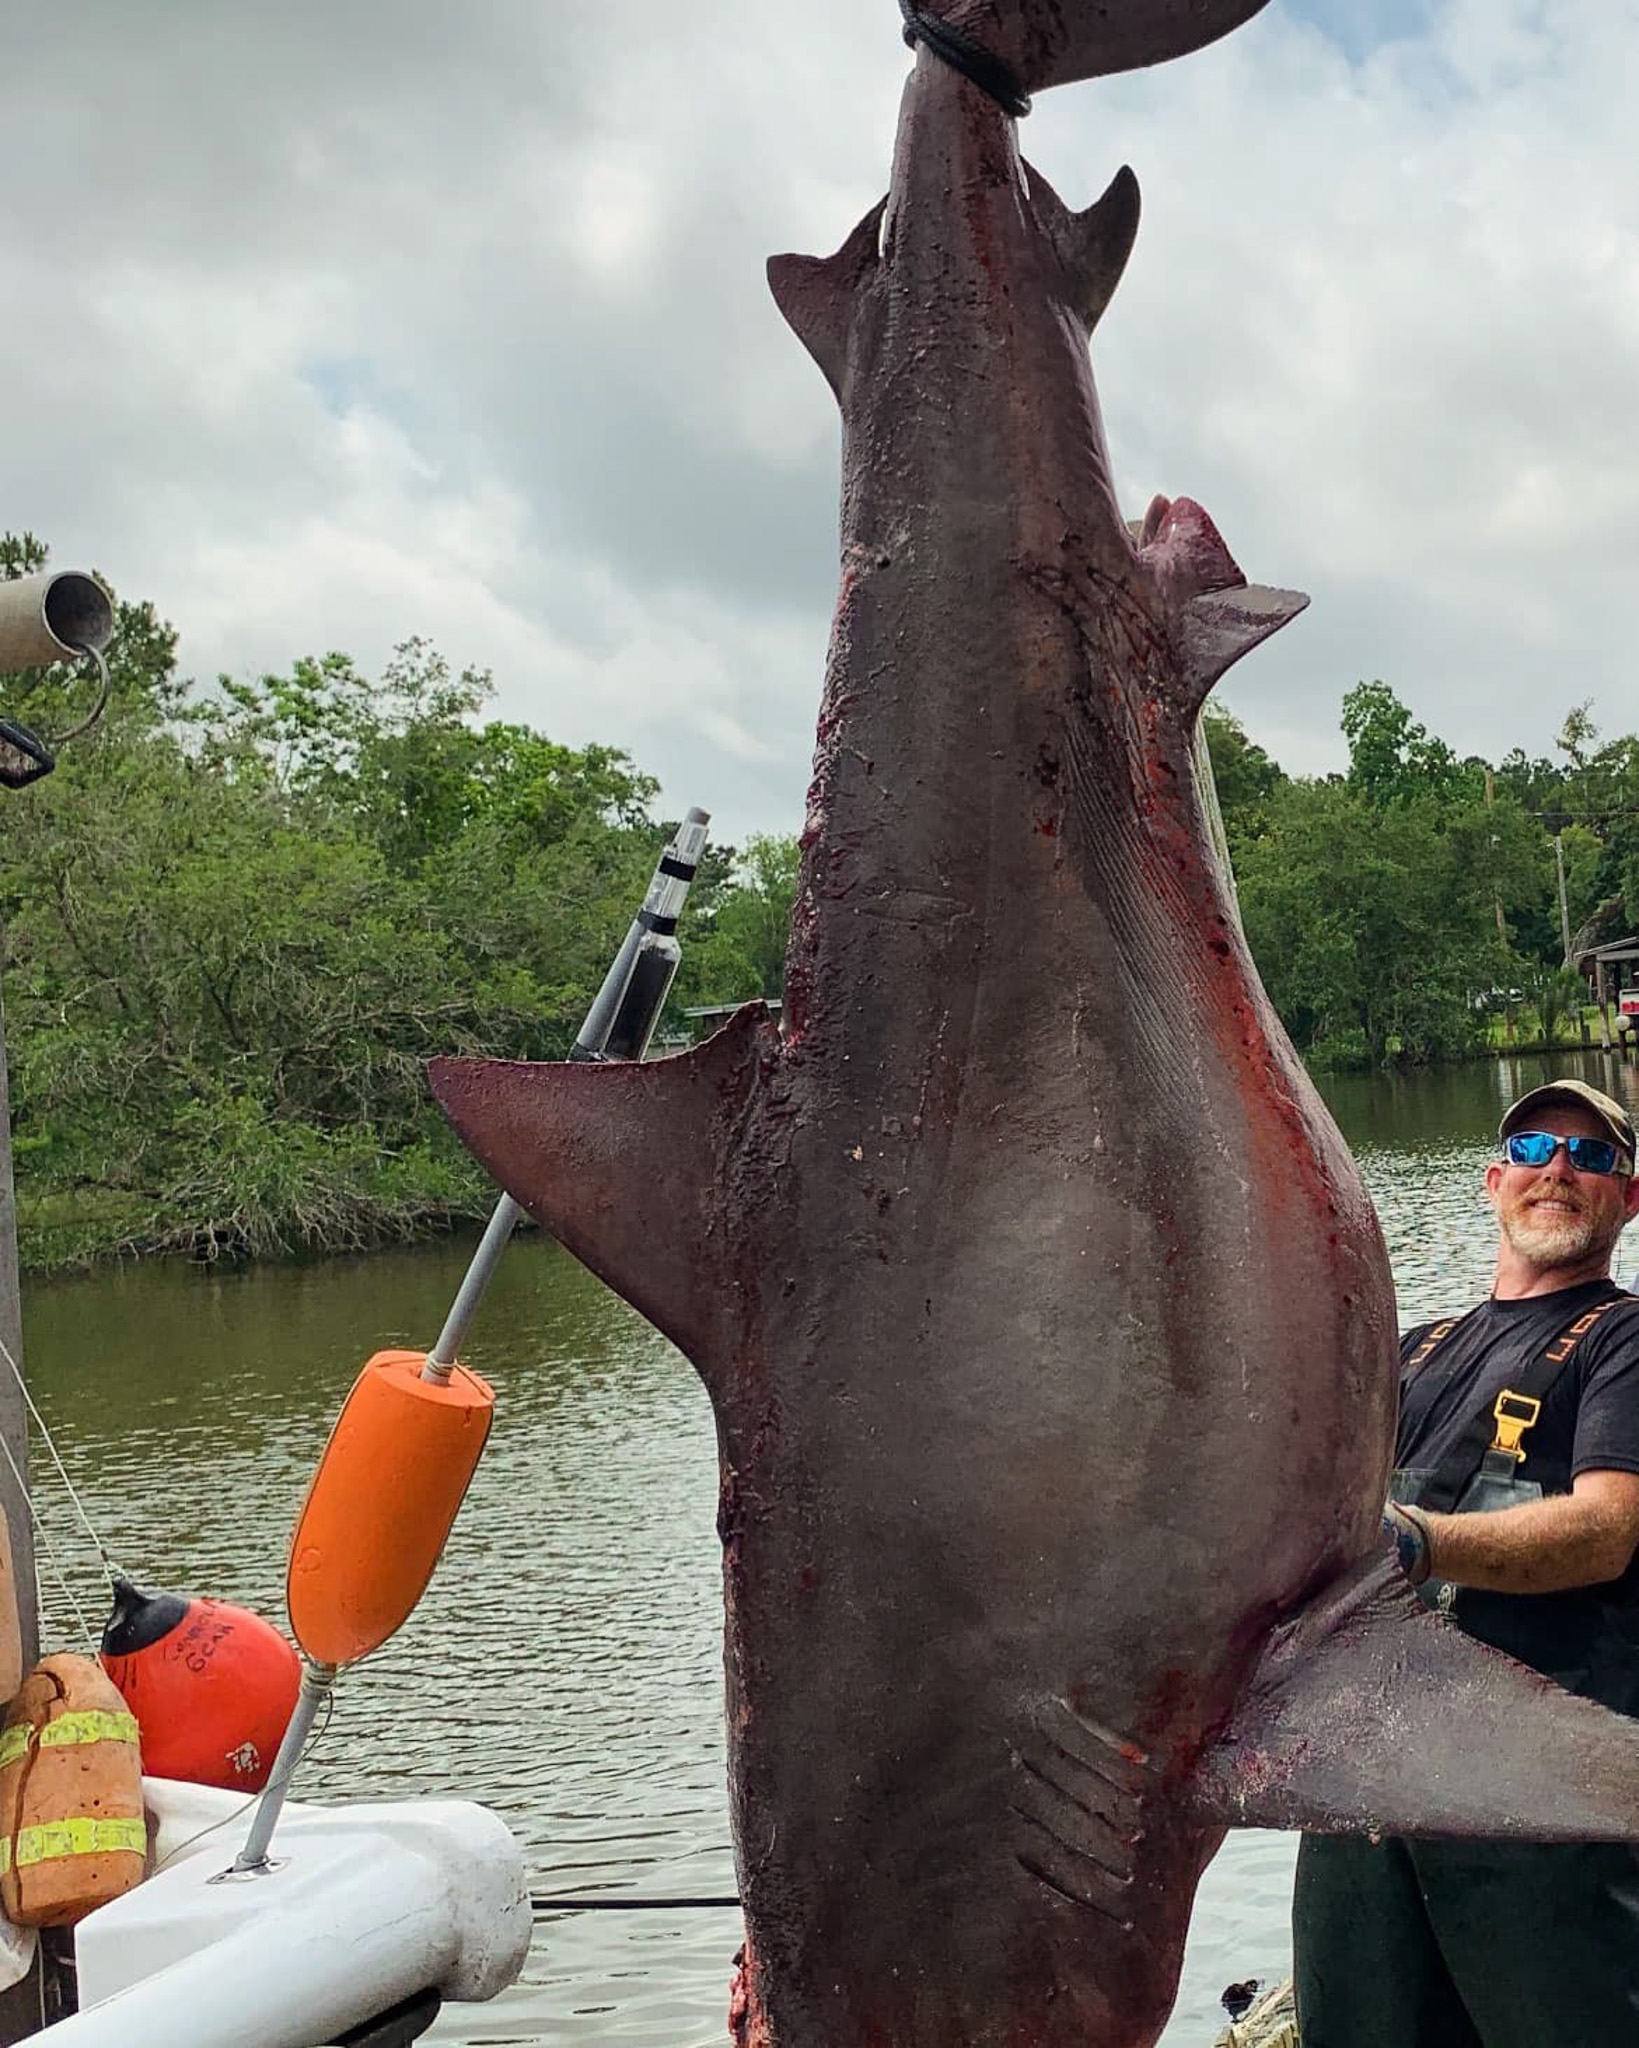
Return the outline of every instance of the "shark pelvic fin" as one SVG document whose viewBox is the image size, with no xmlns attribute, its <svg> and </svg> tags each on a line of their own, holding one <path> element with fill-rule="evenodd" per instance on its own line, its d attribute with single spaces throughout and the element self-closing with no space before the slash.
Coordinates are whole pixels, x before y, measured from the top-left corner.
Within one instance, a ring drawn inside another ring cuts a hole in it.
<svg viewBox="0 0 1639 2048">
<path fill-rule="evenodd" d="M 887 203 L 885 198 L 864 217 L 835 255 L 824 259 L 790 254 L 771 257 L 766 267 L 770 288 L 779 309 L 821 369 L 839 400 L 842 396 L 854 310 L 860 290 L 878 266 L 881 221 Z"/>
<path fill-rule="evenodd" d="M 1222 1824 L 1329 1832 L 1554 1841 L 1639 1840 L 1639 1723 L 1573 1696 L 1423 1609 L 1391 1558 L 1383 1555 L 1353 1570 L 1274 1634 L 1223 1738 L 1201 1759 L 1199 1788 L 1208 1817 Z"/>
<path fill-rule="evenodd" d="M 1025 164 L 1032 204 L 1057 248 L 1070 287 L 1071 302 L 1090 335 L 1097 326 L 1123 275 L 1139 229 L 1141 206 L 1139 182 L 1130 167 L 1122 166 L 1098 201 L 1082 212 L 1070 211 L 1035 167 Z"/>
<path fill-rule="evenodd" d="M 1209 515 L 1194 500 L 1155 498 L 1148 509 L 1138 537 L 1140 559 L 1150 571 L 1173 618 L 1179 657 L 1179 681 L 1188 714 L 1198 710 L 1213 686 L 1232 665 L 1307 608 L 1308 598 L 1299 592 L 1249 584 Z"/>
<path fill-rule="evenodd" d="M 1301 613 L 1310 602 L 1306 594 L 1267 586 L 1244 585 L 1237 589 L 1199 597 L 1189 602 L 1177 628 L 1183 663 L 1183 680 L 1193 708 L 1198 710 L 1214 685 L 1233 664 Z"/>
<path fill-rule="evenodd" d="M 461 1139 L 494 1179 L 575 1255 L 683 1350 L 703 1374 L 745 1313 L 734 1262 L 744 1243 L 725 1223 L 733 1211 L 756 1215 L 764 1196 L 742 1184 L 749 1136 L 779 1056 L 779 1033 L 760 1004 L 743 1007 L 715 1037 L 685 1055 L 640 1063 L 574 1064 L 439 1058 L 428 1063 L 432 1091 Z"/>
</svg>

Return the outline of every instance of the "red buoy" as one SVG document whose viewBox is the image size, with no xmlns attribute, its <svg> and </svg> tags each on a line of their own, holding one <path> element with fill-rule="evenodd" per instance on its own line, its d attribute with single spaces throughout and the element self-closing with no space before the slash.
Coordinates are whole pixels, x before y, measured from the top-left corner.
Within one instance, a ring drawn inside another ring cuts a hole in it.
<svg viewBox="0 0 1639 2048">
<path fill-rule="evenodd" d="M 212 1599 L 188 1599 L 175 1594 L 146 1595 L 121 1578 L 115 1581 L 115 1606 L 102 1638 L 101 1662 L 139 1723 L 143 1768 L 151 1775 L 247 1792 L 261 1790 L 298 1697 L 300 1665 L 296 1650 L 277 1629 L 249 1610 Z"/>
</svg>

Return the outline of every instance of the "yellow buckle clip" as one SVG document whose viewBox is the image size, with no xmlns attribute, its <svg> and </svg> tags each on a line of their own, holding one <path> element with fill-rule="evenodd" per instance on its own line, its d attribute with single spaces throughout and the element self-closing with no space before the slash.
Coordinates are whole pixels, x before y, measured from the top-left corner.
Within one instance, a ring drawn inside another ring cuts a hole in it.
<svg viewBox="0 0 1639 2048">
<path fill-rule="evenodd" d="M 1510 1455 L 1516 1462 L 1522 1462 L 1527 1455 L 1521 1444 L 1522 1435 L 1537 1422 L 1542 1404 L 1539 1398 L 1523 1396 L 1505 1390 L 1497 1397 L 1493 1412 L 1498 1427 L 1490 1450 Z"/>
</svg>

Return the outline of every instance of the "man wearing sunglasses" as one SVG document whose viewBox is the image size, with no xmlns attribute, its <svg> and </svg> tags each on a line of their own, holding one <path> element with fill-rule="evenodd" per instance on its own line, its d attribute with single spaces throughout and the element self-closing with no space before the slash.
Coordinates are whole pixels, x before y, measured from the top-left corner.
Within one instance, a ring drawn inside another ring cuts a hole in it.
<svg viewBox="0 0 1639 2048">
<path fill-rule="evenodd" d="M 1403 1338 L 1397 1464 L 1384 1523 L 1420 1595 L 1471 1634 L 1604 1705 L 1639 1716 L 1639 1302 L 1609 1278 L 1615 1243 L 1639 1209 L 1634 1125 L 1620 1103 L 1573 1078 L 1529 1091 L 1506 1112 L 1485 1182 L 1499 1230 L 1492 1294 L 1466 1314 L 1420 1326 Z M 1639 2040 L 1639 1855 L 1623 1846 L 1306 1838 L 1301 1845 L 1294 1908 L 1298 2009 L 1303 2048 L 1593 2048 Z"/>
</svg>

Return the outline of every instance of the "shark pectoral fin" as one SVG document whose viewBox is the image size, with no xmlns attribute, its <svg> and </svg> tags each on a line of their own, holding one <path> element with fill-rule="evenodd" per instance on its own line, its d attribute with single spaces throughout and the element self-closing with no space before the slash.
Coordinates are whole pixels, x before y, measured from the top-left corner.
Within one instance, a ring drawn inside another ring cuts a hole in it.
<svg viewBox="0 0 1639 2048">
<path fill-rule="evenodd" d="M 1216 682 L 1237 661 L 1306 609 L 1310 599 L 1303 593 L 1271 587 L 1244 584 L 1239 587 L 1203 594 L 1188 601 L 1179 615 L 1175 630 L 1180 656 L 1180 678 L 1191 710 L 1198 709 Z"/>
<path fill-rule="evenodd" d="M 847 367 L 849 339 L 859 292 L 879 264 L 879 242 L 885 198 L 861 221 L 837 253 L 827 259 L 788 254 L 770 258 L 766 267 L 769 285 L 779 309 L 821 369 L 840 401 Z"/>
<path fill-rule="evenodd" d="M 715 1037 L 685 1055 L 637 1064 L 524 1063 L 439 1057 L 428 1064 L 432 1091 L 462 1140 L 496 1181 L 573 1253 L 689 1355 L 710 1385 L 709 1365 L 745 1314 L 734 1263 L 745 1242 L 726 1230 L 729 1212 L 740 1209 L 756 1221 L 758 1191 L 738 1184 L 755 1149 L 750 1130 L 779 1058 L 779 1033 L 759 1003 L 741 1009 Z"/>
<path fill-rule="evenodd" d="M 1391 1558 L 1384 1556 L 1347 1575 L 1274 1635 L 1224 1735 L 1201 1759 L 1199 1782 L 1205 1819 L 1232 1826 L 1548 1841 L 1639 1840 L 1639 1723 L 1575 1697 L 1423 1609 Z"/>
<path fill-rule="evenodd" d="M 1058 251 L 1070 289 L 1070 301 L 1090 335 L 1097 326 L 1124 273 L 1138 232 L 1141 209 L 1140 187 L 1132 169 L 1123 165 L 1099 200 L 1083 212 L 1072 212 L 1033 166 L 1025 164 L 1032 205 Z"/>
</svg>

